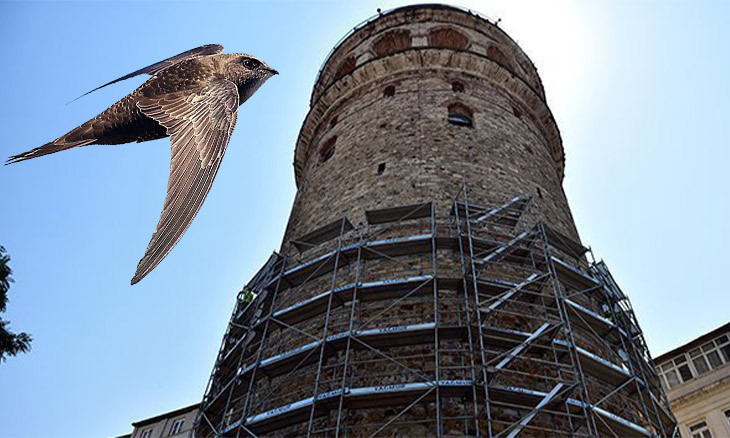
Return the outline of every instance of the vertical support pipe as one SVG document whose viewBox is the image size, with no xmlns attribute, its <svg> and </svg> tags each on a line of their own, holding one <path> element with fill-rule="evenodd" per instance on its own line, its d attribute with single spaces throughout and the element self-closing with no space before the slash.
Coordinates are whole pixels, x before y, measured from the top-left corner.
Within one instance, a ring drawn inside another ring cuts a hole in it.
<svg viewBox="0 0 730 438">
<path fill-rule="evenodd" d="M 258 369 L 259 369 L 264 349 L 266 345 L 268 330 L 271 318 L 274 312 L 278 295 L 286 265 L 289 257 L 285 257 L 281 262 L 281 266 L 277 278 L 276 286 L 272 297 L 272 301 L 269 312 L 266 316 L 266 320 L 256 357 L 255 365 L 252 371 L 250 379 L 249 386 L 247 391 L 241 418 L 241 424 L 244 424 L 247 417 L 253 387 Z M 254 330 L 253 323 L 250 329 Z"/>
<path fill-rule="evenodd" d="M 465 184 L 463 188 L 465 213 L 465 219 L 467 234 L 467 245 L 469 253 L 469 265 L 471 269 L 472 283 L 475 304 L 475 311 L 477 319 L 480 346 L 481 366 L 485 399 L 485 408 L 487 419 L 487 430 L 489 438 L 493 436 L 489 390 L 489 377 L 487 371 L 487 362 L 485 354 L 486 348 L 484 342 L 483 325 L 480 313 L 478 309 L 482 306 L 479 297 L 476 270 L 474 263 L 473 243 L 471 229 L 469 209 L 468 192 Z"/>
<path fill-rule="evenodd" d="M 437 385 L 435 389 L 436 428 L 436 436 L 440 438 L 442 433 L 440 398 L 440 372 L 439 368 L 440 358 L 439 332 L 440 326 L 438 278 L 437 263 L 436 228 L 435 207 L 435 203 L 431 202 L 430 220 L 431 224 L 431 253 L 432 271 L 433 293 L 434 323 L 434 338 L 435 380 Z"/>
<path fill-rule="evenodd" d="M 342 413 L 347 387 L 347 383 L 350 357 L 352 349 L 352 338 L 354 335 L 354 325 L 356 314 L 355 314 L 357 303 L 360 278 L 360 274 L 362 255 L 362 245 L 357 245 L 357 257 L 355 271 L 355 285 L 353 289 L 347 340 L 345 354 L 345 360 L 343 366 L 341 392 L 338 403 L 338 411 L 337 415 L 335 437 L 339 438 L 341 429 Z M 362 235 L 360 235 L 358 240 L 362 242 Z"/>
<path fill-rule="evenodd" d="M 564 304 L 559 282 L 559 278 L 552 261 L 551 253 L 543 222 L 541 221 L 536 225 L 543 245 L 543 250 L 546 264 L 551 275 L 554 294 L 557 308 L 561 317 L 570 345 L 568 349 L 569 351 L 573 367 L 578 377 L 584 403 L 582 407 L 587 423 L 589 431 L 594 437 L 598 437 L 597 428 L 594 417 L 586 406 L 590 401 L 588 389 L 577 352 L 576 346 L 577 346 L 568 315 Z"/>
<path fill-rule="evenodd" d="M 473 412 L 475 427 L 475 432 L 476 436 L 481 436 L 478 410 L 479 406 L 478 404 L 474 355 L 474 345 L 472 332 L 471 313 L 469 302 L 468 289 L 467 270 L 466 259 L 465 261 L 461 225 L 461 221 L 458 209 L 458 199 L 460 192 L 454 200 L 454 208 L 457 234 L 456 238 L 458 242 L 462 271 L 462 290 L 464 298 L 465 308 L 467 337 L 468 339 L 472 383 Z M 462 191 L 466 187 L 463 184 Z"/>
<path fill-rule="evenodd" d="M 311 437 L 312 431 L 312 425 L 317 404 L 317 399 L 325 351 L 327 346 L 326 341 L 328 329 L 331 313 L 332 303 L 337 276 L 337 272 L 339 265 L 339 260 L 341 256 L 341 252 L 345 221 L 343 220 L 341 223 L 336 252 L 334 265 L 330 287 L 330 293 L 328 297 L 328 301 L 324 324 L 323 333 L 320 342 L 320 352 L 315 381 L 312 404 L 310 411 L 309 420 L 307 428 L 307 438 Z"/>
</svg>

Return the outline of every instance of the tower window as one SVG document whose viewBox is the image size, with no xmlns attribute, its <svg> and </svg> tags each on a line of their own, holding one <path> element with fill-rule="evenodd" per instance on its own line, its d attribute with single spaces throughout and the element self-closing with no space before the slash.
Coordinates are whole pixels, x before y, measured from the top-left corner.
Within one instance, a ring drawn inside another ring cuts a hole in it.
<svg viewBox="0 0 730 438">
<path fill-rule="evenodd" d="M 338 137 L 334 136 L 327 140 L 319 150 L 320 160 L 323 163 L 327 161 L 334 155 L 335 151 L 335 144 Z"/>
<path fill-rule="evenodd" d="M 386 33 L 377 40 L 373 45 L 373 50 L 378 57 L 386 56 L 408 48 L 411 46 L 411 38 L 409 30 L 395 30 Z"/>
<path fill-rule="evenodd" d="M 395 87 L 394 85 L 390 85 L 384 88 L 383 95 L 385 97 L 393 97 L 395 93 Z"/>
<path fill-rule="evenodd" d="M 332 128 L 337 124 L 338 120 L 338 116 L 336 115 L 331 119 L 329 124 L 330 128 Z"/>
<path fill-rule="evenodd" d="M 469 41 L 467 37 L 461 33 L 453 29 L 447 28 L 442 28 L 440 29 L 436 29 L 430 32 L 428 36 L 428 42 L 431 47 L 463 50 L 467 48 Z"/>
<path fill-rule="evenodd" d="M 465 91 L 465 88 L 463 83 L 457 81 L 453 81 L 455 82 L 452 82 L 452 90 L 453 92 L 462 93 Z"/>
<path fill-rule="evenodd" d="M 461 104 L 457 103 L 449 106 L 448 109 L 448 115 L 447 119 L 449 123 L 455 125 L 460 126 L 473 127 L 473 116 L 472 112 L 469 108 Z"/>
<path fill-rule="evenodd" d="M 540 187 L 537 187 L 537 193 L 540 199 L 544 198 L 543 197 L 542 191 L 541 191 Z"/>
<path fill-rule="evenodd" d="M 514 116 L 518 118 L 520 118 L 522 117 L 522 113 L 517 107 L 513 106 L 512 108 Z"/>
<path fill-rule="evenodd" d="M 378 165 L 377 171 L 378 175 L 379 175 L 383 174 L 386 168 L 386 163 L 384 162 Z"/>
</svg>

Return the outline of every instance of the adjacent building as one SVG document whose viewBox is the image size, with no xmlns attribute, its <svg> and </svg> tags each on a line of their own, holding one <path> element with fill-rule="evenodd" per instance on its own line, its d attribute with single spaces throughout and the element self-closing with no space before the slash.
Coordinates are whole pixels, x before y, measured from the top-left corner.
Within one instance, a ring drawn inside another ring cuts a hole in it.
<svg viewBox="0 0 730 438">
<path fill-rule="evenodd" d="M 133 429 L 132 433 L 118 437 L 116 438 L 186 438 L 191 436 L 192 428 L 198 412 L 199 404 L 195 404 L 171 411 L 132 423 Z"/>
<path fill-rule="evenodd" d="M 683 438 L 707 438 L 730 437 L 730 322 L 720 327 L 707 333 L 656 358 L 655 363 L 659 369 L 661 382 L 665 389 L 680 428 Z"/>
</svg>

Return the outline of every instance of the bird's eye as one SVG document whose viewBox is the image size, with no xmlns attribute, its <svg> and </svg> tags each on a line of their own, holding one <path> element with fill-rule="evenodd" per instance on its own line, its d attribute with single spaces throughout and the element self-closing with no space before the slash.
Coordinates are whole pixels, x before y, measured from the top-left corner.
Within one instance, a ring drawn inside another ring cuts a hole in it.
<svg viewBox="0 0 730 438">
<path fill-rule="evenodd" d="M 260 62 L 256 60 L 248 58 L 242 61 L 243 66 L 249 69 L 253 69 L 257 68 L 260 64 Z"/>
</svg>

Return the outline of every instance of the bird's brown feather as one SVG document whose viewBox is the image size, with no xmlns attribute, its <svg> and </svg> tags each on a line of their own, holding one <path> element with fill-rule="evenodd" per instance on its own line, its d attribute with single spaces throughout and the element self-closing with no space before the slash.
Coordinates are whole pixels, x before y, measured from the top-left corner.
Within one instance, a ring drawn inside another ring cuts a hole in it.
<svg viewBox="0 0 730 438">
<path fill-rule="evenodd" d="M 171 137 L 171 162 L 167 193 L 160 219 L 146 251 L 137 268 L 132 284 L 137 283 L 163 259 L 181 238 L 199 210 L 210 189 L 235 126 L 239 99 L 236 84 L 221 78 L 217 78 L 199 86 L 199 90 L 183 90 L 151 98 L 141 97 L 137 104 L 143 113 L 159 122 Z"/>
</svg>

